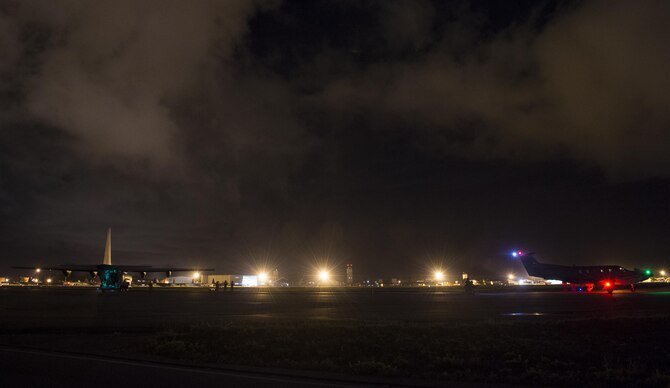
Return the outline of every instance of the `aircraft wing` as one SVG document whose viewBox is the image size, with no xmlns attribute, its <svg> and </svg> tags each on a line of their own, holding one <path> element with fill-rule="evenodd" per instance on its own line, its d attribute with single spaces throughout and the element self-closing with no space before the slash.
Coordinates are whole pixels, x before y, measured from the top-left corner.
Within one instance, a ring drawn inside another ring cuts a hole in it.
<svg viewBox="0 0 670 388">
<path fill-rule="evenodd" d="M 195 271 L 202 272 L 210 272 L 215 270 L 210 268 L 206 269 L 192 268 L 170 267 L 137 266 L 129 265 L 124 265 L 116 266 L 113 266 L 124 272 L 191 272 Z M 78 265 L 74 264 L 72 265 L 66 265 L 48 266 L 44 267 L 40 266 L 13 266 L 14 269 L 48 270 L 67 271 L 75 271 L 88 272 L 100 270 L 99 265 Z"/>
<path fill-rule="evenodd" d="M 79 271 L 84 272 L 97 271 L 98 269 L 96 265 L 78 265 L 75 264 L 71 265 L 66 265 L 48 266 L 44 267 L 40 266 L 14 266 L 11 268 L 18 269 L 46 270 L 67 271 Z"/>
</svg>

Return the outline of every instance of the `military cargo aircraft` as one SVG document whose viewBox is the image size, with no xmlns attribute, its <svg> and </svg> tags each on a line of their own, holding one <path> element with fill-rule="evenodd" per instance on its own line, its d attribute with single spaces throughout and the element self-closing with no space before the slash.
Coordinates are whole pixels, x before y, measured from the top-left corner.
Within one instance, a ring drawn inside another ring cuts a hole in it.
<svg viewBox="0 0 670 388">
<path fill-rule="evenodd" d="M 99 291 L 102 291 L 122 289 L 124 281 L 124 274 L 131 273 L 138 273 L 143 280 L 149 273 L 164 273 L 167 277 L 171 276 L 173 272 L 188 271 L 207 272 L 215 269 L 202 269 L 171 267 L 161 267 L 130 265 L 113 265 L 111 258 L 111 228 L 108 230 L 105 251 L 102 264 L 83 265 L 71 264 L 42 267 L 30 267 L 18 266 L 12 267 L 18 269 L 49 270 L 61 271 L 67 279 L 72 272 L 88 272 L 91 278 L 99 277 L 100 283 Z"/>
<path fill-rule="evenodd" d="M 522 251 L 515 251 L 511 255 L 519 258 L 529 275 L 543 278 L 562 281 L 565 288 L 569 284 L 573 290 L 579 290 L 584 289 L 590 293 L 594 288 L 605 290 L 611 294 L 617 286 L 626 286 L 630 287 L 631 291 L 635 291 L 635 284 L 643 281 L 653 276 L 652 271 L 648 269 L 644 270 L 637 269 L 629 270 L 617 265 L 583 266 L 569 266 L 541 263 L 535 259 L 534 253 L 525 253 Z"/>
</svg>

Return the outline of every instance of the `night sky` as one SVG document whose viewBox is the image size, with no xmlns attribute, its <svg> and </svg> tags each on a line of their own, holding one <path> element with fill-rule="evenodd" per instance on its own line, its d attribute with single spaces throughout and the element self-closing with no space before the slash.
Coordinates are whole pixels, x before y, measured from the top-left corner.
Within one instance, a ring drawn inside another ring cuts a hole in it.
<svg viewBox="0 0 670 388">
<path fill-rule="evenodd" d="M 119 264 L 213 265 L 219 273 L 249 272 L 265 262 L 294 278 L 327 261 L 330 267 L 354 263 L 356 278 L 420 276 L 439 264 L 453 277 L 461 272 L 496 276 L 521 267 L 506 255 L 516 247 L 536 251 L 540 260 L 569 264 L 615 264 L 659 269 L 670 262 L 670 8 L 668 1 L 506 1 L 478 2 L 414 1 L 8 1 L 0 0 L 0 275 L 14 265 L 102 262 L 106 227 L 113 227 L 113 260 Z"/>
</svg>

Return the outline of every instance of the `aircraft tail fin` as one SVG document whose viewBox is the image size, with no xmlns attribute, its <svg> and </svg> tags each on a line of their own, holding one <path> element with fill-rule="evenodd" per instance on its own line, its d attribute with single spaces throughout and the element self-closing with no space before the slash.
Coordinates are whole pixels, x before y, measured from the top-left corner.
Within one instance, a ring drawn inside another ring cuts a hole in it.
<svg viewBox="0 0 670 388">
<path fill-rule="evenodd" d="M 534 254 L 526 254 L 521 257 L 521 261 L 529 276 L 541 276 L 536 274 L 542 264 L 537 261 L 533 255 Z"/>
<path fill-rule="evenodd" d="M 103 262 L 104 265 L 112 265 L 111 258 L 111 228 L 109 228 L 107 233 L 107 237 Z"/>
</svg>

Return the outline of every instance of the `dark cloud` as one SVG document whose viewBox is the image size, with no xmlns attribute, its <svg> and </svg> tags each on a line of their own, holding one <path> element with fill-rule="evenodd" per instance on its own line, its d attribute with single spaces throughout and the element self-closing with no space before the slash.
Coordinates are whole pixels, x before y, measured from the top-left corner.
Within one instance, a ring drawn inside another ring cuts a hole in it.
<svg viewBox="0 0 670 388">
<path fill-rule="evenodd" d="M 664 73 L 670 58 L 661 36 L 670 37 L 670 29 L 664 21 L 670 13 L 668 5 L 659 1 L 641 5 L 628 2 L 597 2 L 555 11 L 552 19 L 538 28 L 536 20 L 532 18 L 521 24 L 509 25 L 492 35 L 476 24 L 448 23 L 432 49 L 417 54 L 410 60 L 380 61 L 361 71 L 355 71 L 327 81 L 320 103 L 328 109 L 349 112 L 362 110 L 376 114 L 382 128 L 393 128 L 397 122 L 435 132 L 437 136 L 466 136 L 469 144 L 456 143 L 450 151 L 482 157 L 550 157 L 567 152 L 577 158 L 593 161 L 611 173 L 635 178 L 648 175 L 667 176 L 670 165 L 662 146 L 668 141 L 668 79 Z M 390 25 L 398 25 L 397 14 L 413 20 L 417 14 L 415 4 L 391 3 L 392 14 L 386 19 Z M 411 41 L 418 47 L 424 46 L 430 30 L 425 29 Z M 384 32 L 391 46 L 403 41 L 396 31 Z M 430 26 L 430 14 L 426 12 L 422 26 Z"/>
</svg>

